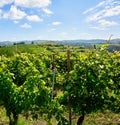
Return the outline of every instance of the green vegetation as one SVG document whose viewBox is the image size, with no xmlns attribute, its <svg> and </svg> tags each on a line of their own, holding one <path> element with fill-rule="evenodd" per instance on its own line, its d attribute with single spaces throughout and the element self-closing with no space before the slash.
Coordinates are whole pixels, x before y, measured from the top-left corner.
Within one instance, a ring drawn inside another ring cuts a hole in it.
<svg viewBox="0 0 120 125">
<path fill-rule="evenodd" d="M 78 121 L 79 117 L 84 119 L 79 121 L 80 122 L 86 125 L 89 124 L 93 125 L 97 125 L 97 121 L 100 124 L 120 124 L 119 118 L 120 114 L 120 71 L 120 52 L 108 53 L 106 45 L 95 49 L 87 50 L 80 47 L 66 46 L 46 43 L 42 44 L 22 44 L 6 47 L 0 48 L 0 100 L 1 109 L 2 115 L 0 112 L 0 123 L 1 119 L 5 124 L 13 125 L 28 124 L 34 124 L 40 121 L 47 124 L 52 125 L 75 125 Z M 115 120 L 109 120 L 112 119 L 111 114 L 116 116 Z M 99 120 L 102 118 L 103 122 Z M 5 110 L 7 118 L 5 116 Z M 95 120 L 92 120 L 92 116 Z M 10 55 L 9 50 L 11 53 Z"/>
</svg>

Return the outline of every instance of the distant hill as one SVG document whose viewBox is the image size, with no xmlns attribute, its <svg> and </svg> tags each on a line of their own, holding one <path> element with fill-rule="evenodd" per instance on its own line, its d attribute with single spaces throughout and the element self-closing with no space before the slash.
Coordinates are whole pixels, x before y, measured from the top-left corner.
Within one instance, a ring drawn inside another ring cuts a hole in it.
<svg viewBox="0 0 120 125">
<path fill-rule="evenodd" d="M 51 40 L 31 40 L 17 41 L 16 42 L 10 41 L 4 41 L 0 42 L 0 46 L 3 47 L 1 46 L 6 46 L 15 44 L 20 43 L 29 44 L 33 43 L 32 44 L 37 43 L 50 42 L 48 41 L 52 42 L 50 41 L 57 43 L 57 44 L 68 45 L 82 46 L 86 45 L 90 44 L 88 45 L 95 44 L 101 44 L 106 43 L 106 40 L 102 39 L 98 39 L 84 40 L 85 39 L 81 40 L 82 39 L 78 40 L 80 39 L 76 40 L 53 40 L 55 41 Z M 109 44 L 120 44 L 120 39 L 112 39 Z"/>
<path fill-rule="evenodd" d="M 102 39 L 92 39 L 90 40 L 66 40 L 60 41 L 56 41 L 57 43 L 68 44 L 74 44 L 72 45 L 76 44 L 75 45 L 83 43 L 88 43 L 97 44 L 101 44 L 106 43 L 106 40 Z M 110 44 L 120 44 L 120 39 L 112 39 L 111 41 L 110 39 Z"/>
<path fill-rule="evenodd" d="M 66 45 L 80 46 L 84 46 L 83 47 L 87 45 L 87 46 L 91 46 L 91 44 L 101 44 L 106 43 L 106 40 L 100 39 L 94 39 L 92 40 L 66 40 L 60 41 L 56 41 L 56 43 Z M 90 48 L 92 47 L 87 47 Z"/>
<path fill-rule="evenodd" d="M 22 44 L 20 43 L 29 44 L 38 43 L 42 42 L 46 42 L 47 41 L 48 42 L 50 40 L 26 40 L 22 41 L 0 41 L 0 46 L 2 47 L 3 46 L 7 46 L 15 44 Z"/>
<path fill-rule="evenodd" d="M 0 46 L 6 46 L 14 44 L 12 43 L 14 42 L 6 41 L 2 41 L 1 43 L 0 41 Z"/>
<path fill-rule="evenodd" d="M 114 39 L 110 41 L 110 44 L 120 44 L 120 39 Z"/>
</svg>

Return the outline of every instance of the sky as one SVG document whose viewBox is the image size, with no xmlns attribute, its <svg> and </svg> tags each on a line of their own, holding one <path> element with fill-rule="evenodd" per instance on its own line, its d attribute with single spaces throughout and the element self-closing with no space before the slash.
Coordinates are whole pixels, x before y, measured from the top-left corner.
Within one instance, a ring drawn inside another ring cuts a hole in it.
<svg viewBox="0 0 120 125">
<path fill-rule="evenodd" d="M 64 40 L 85 39 L 108 39 L 112 34 L 112 38 L 120 38 L 120 0 L 0 0 L 0 41 L 4 41 L 8 40 L 10 41 L 31 40 Z"/>
</svg>

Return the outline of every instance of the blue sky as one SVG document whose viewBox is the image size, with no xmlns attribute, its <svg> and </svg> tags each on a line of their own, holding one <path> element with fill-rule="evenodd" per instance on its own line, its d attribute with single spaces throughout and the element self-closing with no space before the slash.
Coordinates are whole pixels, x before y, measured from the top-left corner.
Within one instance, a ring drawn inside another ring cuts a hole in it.
<svg viewBox="0 0 120 125">
<path fill-rule="evenodd" d="M 9 40 L 15 41 L 24 40 L 34 40 L 38 39 L 51 40 L 55 40 L 76 39 L 108 39 L 111 34 L 113 35 L 113 38 L 120 38 L 120 0 L 1 0 L 0 3 L 0 41 Z"/>
</svg>

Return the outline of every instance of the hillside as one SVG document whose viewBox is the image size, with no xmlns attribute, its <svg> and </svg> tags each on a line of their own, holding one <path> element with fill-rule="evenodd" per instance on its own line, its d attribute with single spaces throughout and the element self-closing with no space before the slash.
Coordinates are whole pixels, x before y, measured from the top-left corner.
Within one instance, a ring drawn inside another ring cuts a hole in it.
<svg viewBox="0 0 120 125">
<path fill-rule="evenodd" d="M 86 40 L 82 39 L 84 40 L 79 39 L 77 40 L 53 40 L 55 41 L 51 40 L 31 40 L 17 41 L 1 41 L 0 44 L 1 48 L 3 46 L 13 45 L 11 44 L 15 44 L 18 43 L 16 44 L 21 43 L 27 44 L 36 43 L 47 42 L 51 41 L 54 42 L 58 44 L 68 45 L 72 45 L 79 46 L 89 44 L 101 44 L 106 43 L 106 40 L 102 39 L 94 39 Z M 110 42 L 110 44 L 120 44 L 120 39 L 119 38 L 117 39 L 112 39 Z"/>
</svg>

